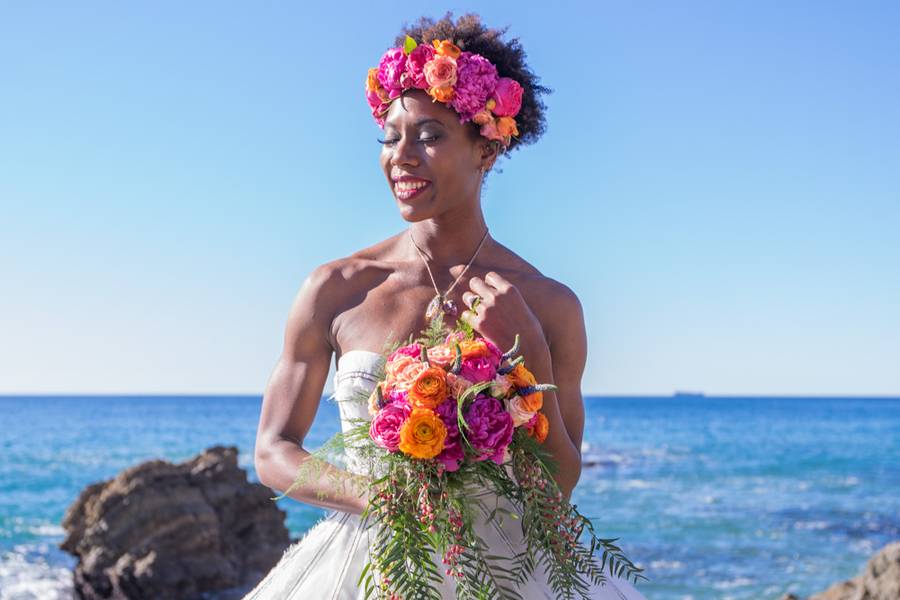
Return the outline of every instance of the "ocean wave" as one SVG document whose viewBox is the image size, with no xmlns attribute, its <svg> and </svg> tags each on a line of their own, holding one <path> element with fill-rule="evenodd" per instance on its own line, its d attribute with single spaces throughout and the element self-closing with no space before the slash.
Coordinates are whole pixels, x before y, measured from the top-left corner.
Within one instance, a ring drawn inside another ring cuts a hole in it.
<svg viewBox="0 0 900 600">
<path fill-rule="evenodd" d="M 17 545 L 14 550 L 0 553 L 0 600 L 71 600 L 75 598 L 72 573 L 71 569 L 65 566 L 49 564 L 43 556 L 49 549 L 43 544 L 35 546 Z"/>
</svg>

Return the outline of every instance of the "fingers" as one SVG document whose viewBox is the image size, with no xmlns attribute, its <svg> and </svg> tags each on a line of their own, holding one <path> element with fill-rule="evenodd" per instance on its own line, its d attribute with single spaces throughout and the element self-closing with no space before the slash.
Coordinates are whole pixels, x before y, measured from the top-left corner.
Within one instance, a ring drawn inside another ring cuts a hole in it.
<svg viewBox="0 0 900 600">
<path fill-rule="evenodd" d="M 469 279 L 469 288 L 485 300 L 491 300 L 498 290 L 489 285 L 480 277 L 475 276 Z"/>
<path fill-rule="evenodd" d="M 485 276 L 484 281 L 495 288 L 500 292 L 505 292 L 508 288 L 513 287 L 511 283 L 500 275 L 494 271 L 488 271 Z"/>
<path fill-rule="evenodd" d="M 464 304 L 477 313 L 477 306 L 472 306 L 475 301 L 483 302 L 483 297 L 471 291 L 466 290 L 462 295 L 462 300 Z"/>
</svg>

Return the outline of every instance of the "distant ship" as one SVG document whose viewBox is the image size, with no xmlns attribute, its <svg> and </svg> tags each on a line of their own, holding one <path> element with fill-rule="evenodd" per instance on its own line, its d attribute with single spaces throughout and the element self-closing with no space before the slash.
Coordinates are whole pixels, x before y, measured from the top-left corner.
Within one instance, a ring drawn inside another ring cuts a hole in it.
<svg viewBox="0 0 900 600">
<path fill-rule="evenodd" d="M 676 390 L 673 395 L 673 397 L 680 398 L 701 398 L 706 397 L 704 393 L 700 391 L 690 391 Z"/>
</svg>

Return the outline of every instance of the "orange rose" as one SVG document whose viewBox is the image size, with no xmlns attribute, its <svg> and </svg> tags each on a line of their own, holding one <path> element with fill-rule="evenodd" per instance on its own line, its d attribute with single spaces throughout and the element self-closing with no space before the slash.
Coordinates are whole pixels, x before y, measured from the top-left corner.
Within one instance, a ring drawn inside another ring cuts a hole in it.
<svg viewBox="0 0 900 600">
<path fill-rule="evenodd" d="M 400 436 L 399 449 L 406 454 L 415 458 L 429 459 L 435 457 L 442 451 L 447 433 L 446 427 L 443 422 L 433 411 L 423 408 L 413 408 L 409 416 L 400 429 Z"/>
<path fill-rule="evenodd" d="M 401 391 L 408 391 L 421 372 L 428 368 L 427 365 L 412 357 L 405 355 L 400 355 L 388 363 L 385 368 L 386 378 L 383 393 L 389 393 L 392 389 L 397 389 Z"/>
<path fill-rule="evenodd" d="M 461 49 L 450 41 L 448 38 L 444 40 L 433 40 L 432 44 L 438 55 L 448 56 L 454 59 L 458 59 L 461 53 Z"/>
<path fill-rule="evenodd" d="M 448 389 L 445 378 L 446 376 L 445 371 L 439 367 L 429 367 L 422 371 L 411 385 L 408 392 L 408 400 L 411 405 L 423 408 L 433 409 L 447 398 Z"/>
<path fill-rule="evenodd" d="M 485 109 L 478 112 L 472 117 L 472 121 L 478 125 L 483 125 L 495 118 L 491 115 L 490 111 Z"/>
<path fill-rule="evenodd" d="M 366 85 L 366 91 L 375 91 L 382 87 L 377 77 L 378 68 L 374 67 L 368 70 Z"/>
<path fill-rule="evenodd" d="M 533 374 L 528 369 L 524 367 L 523 363 L 519 363 L 507 375 L 513 385 L 518 388 L 522 388 L 536 385 L 536 380 Z"/>
<path fill-rule="evenodd" d="M 522 407 L 526 410 L 533 412 L 535 412 L 541 409 L 543 404 L 542 391 L 538 391 L 522 396 Z"/>
<path fill-rule="evenodd" d="M 506 136 L 518 135 L 517 125 L 515 119 L 507 116 L 497 118 L 497 129 L 501 135 Z"/>
<path fill-rule="evenodd" d="M 529 435 L 537 440 L 538 442 L 543 443 L 546 439 L 549 432 L 549 421 L 543 413 L 537 413 L 537 418 L 534 426 L 528 429 Z"/>
<path fill-rule="evenodd" d="M 462 359 L 489 357 L 490 352 L 484 340 L 480 338 L 476 338 L 474 339 L 461 341 L 459 345 L 462 351 Z"/>
<path fill-rule="evenodd" d="M 454 92 L 453 88 L 430 88 L 427 93 L 433 98 L 433 101 L 445 102 L 449 102 L 454 96 Z"/>
</svg>

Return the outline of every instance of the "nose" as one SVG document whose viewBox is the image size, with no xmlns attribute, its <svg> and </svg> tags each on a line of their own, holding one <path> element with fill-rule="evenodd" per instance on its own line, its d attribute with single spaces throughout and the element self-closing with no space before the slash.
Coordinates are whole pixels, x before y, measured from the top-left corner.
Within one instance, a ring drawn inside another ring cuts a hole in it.
<svg viewBox="0 0 900 600">
<path fill-rule="evenodd" d="M 419 158 L 417 145 L 414 140 L 410 139 L 409 136 L 404 136 L 397 141 L 393 147 L 390 161 L 393 166 L 408 164 L 418 164 Z"/>
</svg>

